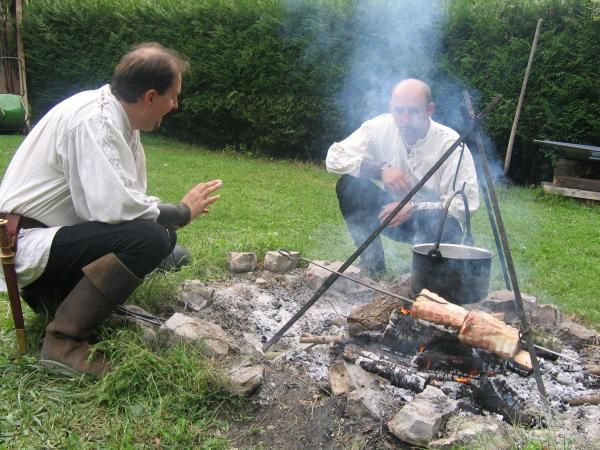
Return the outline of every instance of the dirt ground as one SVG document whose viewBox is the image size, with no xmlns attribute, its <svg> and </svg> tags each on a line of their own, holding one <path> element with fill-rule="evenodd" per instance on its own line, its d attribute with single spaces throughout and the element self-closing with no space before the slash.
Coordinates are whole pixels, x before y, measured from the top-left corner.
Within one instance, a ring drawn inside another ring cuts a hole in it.
<svg viewBox="0 0 600 450">
<path fill-rule="evenodd" d="M 410 448 L 387 432 L 385 424 L 366 417 L 359 420 L 344 417 L 345 396 L 336 397 L 329 395 L 326 384 L 321 385 L 297 372 L 293 367 L 286 366 L 280 368 L 268 367 L 263 384 L 258 393 L 247 402 L 244 412 L 250 419 L 230 422 L 230 428 L 228 434 L 232 447 L 243 449 L 255 448 L 276 449 L 372 449 Z"/>
</svg>

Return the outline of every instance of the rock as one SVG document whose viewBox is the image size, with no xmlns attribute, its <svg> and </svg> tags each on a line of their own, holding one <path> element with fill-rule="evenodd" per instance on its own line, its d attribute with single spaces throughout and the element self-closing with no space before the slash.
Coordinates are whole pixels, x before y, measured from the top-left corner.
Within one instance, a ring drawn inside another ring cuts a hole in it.
<svg viewBox="0 0 600 450">
<path fill-rule="evenodd" d="M 245 355 L 256 356 L 263 355 L 262 347 L 262 343 L 253 335 L 249 333 L 243 333 L 243 338 L 239 345 L 241 355 Z"/>
<path fill-rule="evenodd" d="M 561 311 L 556 305 L 546 304 L 533 304 L 528 311 L 530 315 L 530 320 L 533 325 L 536 325 L 547 331 L 555 331 L 561 322 Z"/>
<path fill-rule="evenodd" d="M 341 360 L 337 360 L 334 365 L 333 364 L 329 370 L 329 379 L 331 391 L 333 395 L 340 395 L 345 393 L 350 392 L 354 389 L 350 376 L 347 370 L 345 362 Z"/>
<path fill-rule="evenodd" d="M 242 367 L 236 367 L 230 370 L 229 374 L 230 380 L 227 388 L 230 393 L 234 394 L 247 396 L 251 394 L 262 384 L 264 376 L 264 367 L 261 365 L 258 366 Z"/>
<path fill-rule="evenodd" d="M 272 272 L 279 273 L 284 273 L 296 268 L 298 260 L 300 253 L 295 251 L 289 252 L 289 257 L 282 254 L 277 251 L 268 251 L 265 256 L 264 263 L 264 269 Z"/>
<path fill-rule="evenodd" d="M 401 301 L 388 296 L 378 296 L 372 302 L 352 310 L 347 319 L 348 330 L 349 334 L 355 336 L 367 331 L 383 331 L 388 324 L 391 313 L 400 309 L 405 304 Z"/>
<path fill-rule="evenodd" d="M 313 289 L 318 289 L 332 273 L 318 266 L 311 264 L 306 271 L 306 278 L 308 282 Z M 329 291 L 347 294 L 354 291 L 358 285 L 350 280 L 342 277 L 339 277 L 329 289 Z M 322 266 L 326 267 L 331 270 L 336 271 L 344 264 L 339 261 L 330 262 L 328 261 L 314 261 Z M 352 276 L 356 276 L 360 274 L 360 269 L 352 266 L 350 266 L 345 270 L 344 275 Z"/>
<path fill-rule="evenodd" d="M 476 309 L 480 309 L 491 314 L 503 314 L 505 322 L 510 323 L 519 320 L 519 315 L 517 309 L 515 297 L 513 292 L 509 290 L 499 290 L 491 293 L 482 301 L 469 305 Z M 532 308 L 532 305 L 536 305 L 537 301 L 536 297 L 522 293 L 521 295 L 525 309 L 528 311 Z"/>
<path fill-rule="evenodd" d="M 163 336 L 167 336 L 169 340 L 176 338 L 193 341 L 202 341 L 204 352 L 207 356 L 215 356 L 226 355 L 235 348 L 232 340 L 220 326 L 197 318 L 190 317 L 180 313 L 175 313 L 160 327 L 159 331 Z"/>
<path fill-rule="evenodd" d="M 255 253 L 243 252 L 229 252 L 227 261 L 229 270 L 234 273 L 238 273 L 251 272 L 255 270 L 257 266 L 257 258 Z"/>
<path fill-rule="evenodd" d="M 156 341 L 157 335 L 156 331 L 151 327 L 145 326 L 143 327 L 142 328 L 142 341 L 149 345 L 151 345 Z"/>
<path fill-rule="evenodd" d="M 591 343 L 599 337 L 598 333 L 570 320 L 565 320 L 560 324 L 558 332 L 560 337 L 571 344 L 577 349 L 579 349 L 585 345 Z"/>
<path fill-rule="evenodd" d="M 415 396 L 414 400 L 406 405 L 388 422 L 388 426 L 391 432 L 402 441 L 412 444 L 425 446 L 436 437 L 447 419 L 458 407 L 458 402 L 450 399 L 439 389 L 429 385 L 423 392 Z"/>
<path fill-rule="evenodd" d="M 343 394 L 358 389 L 367 388 L 377 390 L 384 384 L 389 384 L 389 381 L 381 377 L 366 371 L 356 364 L 349 363 L 343 360 L 337 360 L 331 367 L 329 371 L 329 379 L 331 391 L 335 395 Z"/>
<path fill-rule="evenodd" d="M 384 416 L 382 405 L 386 400 L 381 391 L 367 388 L 360 388 L 347 393 L 347 400 L 345 412 L 345 416 L 359 418 L 361 417 L 372 418 L 380 420 Z"/>
<path fill-rule="evenodd" d="M 262 287 L 266 287 L 269 285 L 269 281 L 263 278 L 258 277 L 255 281 L 258 286 Z"/>
<path fill-rule="evenodd" d="M 209 306 L 212 302 L 216 289 L 205 286 L 204 283 L 199 280 L 187 280 L 182 283 L 178 293 L 178 299 L 184 304 L 186 309 L 189 308 L 194 311 L 199 311 Z"/>
<path fill-rule="evenodd" d="M 469 448 L 471 443 L 480 442 L 485 442 L 486 448 L 492 448 L 496 450 L 502 450 L 511 448 L 510 440 L 506 437 L 506 426 L 495 418 L 491 416 L 478 416 L 469 414 L 465 416 L 461 415 L 450 417 L 446 426 L 446 438 L 435 440 L 429 443 L 430 448 L 449 450 L 457 448 Z"/>
</svg>

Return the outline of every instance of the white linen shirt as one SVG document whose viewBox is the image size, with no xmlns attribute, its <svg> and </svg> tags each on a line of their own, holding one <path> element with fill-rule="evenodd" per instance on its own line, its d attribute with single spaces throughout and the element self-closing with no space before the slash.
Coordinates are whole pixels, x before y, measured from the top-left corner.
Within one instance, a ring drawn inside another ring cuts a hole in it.
<svg viewBox="0 0 600 450">
<path fill-rule="evenodd" d="M 99 89 L 81 92 L 63 101 L 49 111 L 32 130 L 14 155 L 0 187 L 0 211 L 20 214 L 40 221 L 50 227 L 21 230 L 15 263 L 20 288 L 30 284 L 42 274 L 48 261 L 52 240 L 60 227 L 90 221 L 96 221 L 113 224 L 136 219 L 156 220 L 159 214 L 157 197 L 146 196 L 147 181 L 145 156 L 138 130 L 133 130 L 123 107 L 110 91 L 109 85 L 105 85 Z M 0 288 L 5 288 L 2 274 Z"/>
<path fill-rule="evenodd" d="M 394 122 L 392 114 L 386 113 L 364 122 L 361 127 L 344 140 L 333 144 L 329 149 L 326 159 L 327 171 L 340 175 L 346 174 L 358 177 L 363 160 L 370 159 L 375 161 L 388 163 L 400 169 L 410 177 L 411 187 L 417 184 L 422 178 L 457 139 L 459 135 L 453 130 L 430 119 L 430 125 L 426 135 L 411 146 L 406 144 Z M 471 153 L 466 145 L 455 184 L 454 179 L 460 155 L 461 147 L 459 146 L 414 197 L 414 201 L 441 202 L 445 203 L 448 198 L 466 182 L 465 191 L 468 201 L 470 213 L 474 211 L 480 206 L 476 171 Z M 458 196 L 452 201 L 449 212 L 460 221 L 464 222 L 464 205 L 461 197 Z"/>
</svg>

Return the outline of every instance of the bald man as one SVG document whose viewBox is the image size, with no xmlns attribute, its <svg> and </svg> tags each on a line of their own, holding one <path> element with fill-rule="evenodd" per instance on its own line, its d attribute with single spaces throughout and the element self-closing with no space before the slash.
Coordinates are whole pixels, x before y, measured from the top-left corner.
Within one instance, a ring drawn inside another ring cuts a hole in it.
<svg viewBox="0 0 600 450">
<path fill-rule="evenodd" d="M 220 179 L 197 184 L 177 203 L 165 203 L 146 193 L 146 170 L 144 150 L 140 142 L 140 131 L 152 131 L 159 127 L 164 116 L 177 108 L 183 74 L 189 64 L 174 51 L 155 43 L 145 43 L 124 55 L 114 71 L 111 84 L 74 95 L 55 106 L 35 126 L 14 155 L 0 187 L 0 216 L 15 224 L 13 237 L 16 249 L 16 268 L 22 296 L 34 311 L 56 313 L 47 327 L 41 354 L 41 364 L 48 368 L 70 374 L 88 374 L 99 376 L 109 370 L 109 365 L 97 351 L 91 359 L 88 339 L 115 307 L 123 303 L 149 273 L 158 267 L 175 246 L 177 230 L 203 214 L 220 196 L 212 195 L 221 185 Z"/>
<path fill-rule="evenodd" d="M 343 141 L 335 143 L 329 148 L 326 163 L 329 172 L 341 175 L 336 186 L 336 190 L 341 212 L 356 245 L 360 246 L 439 159 L 459 136 L 455 131 L 432 120 L 431 117 L 435 109 L 430 88 L 425 82 L 414 79 L 406 79 L 396 84 L 392 90 L 389 102 L 389 112 L 369 120 Z M 470 212 L 475 211 L 479 205 L 477 178 L 471 152 L 465 146 L 457 149 L 407 205 L 394 217 L 383 231 L 384 235 L 394 240 L 414 244 L 434 241 L 445 203 L 454 192 L 464 186 Z M 465 207 L 461 198 L 457 197 L 452 201 L 442 238 L 442 242 L 460 242 Z M 378 236 L 361 255 L 361 267 L 374 276 L 383 274 L 386 270 L 383 246 Z"/>
</svg>

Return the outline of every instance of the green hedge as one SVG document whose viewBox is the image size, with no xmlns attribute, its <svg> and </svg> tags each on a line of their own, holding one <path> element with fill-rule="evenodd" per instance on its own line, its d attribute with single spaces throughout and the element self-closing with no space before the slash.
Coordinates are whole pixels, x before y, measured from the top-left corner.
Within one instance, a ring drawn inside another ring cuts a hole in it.
<svg viewBox="0 0 600 450">
<path fill-rule="evenodd" d="M 551 158 L 531 141 L 538 138 L 587 143 L 600 143 L 598 79 L 599 25 L 591 0 L 512 0 L 327 0 L 36 0 L 25 9 L 25 41 L 30 99 L 37 119 L 58 101 L 82 89 L 93 88 L 107 82 L 119 57 L 135 43 L 152 40 L 179 50 L 190 59 L 192 70 L 184 80 L 180 112 L 168 116 L 163 128 L 168 134 L 189 141 L 221 147 L 227 146 L 277 157 L 323 158 L 330 143 L 345 136 L 366 118 L 385 111 L 390 87 L 401 77 L 414 76 L 431 82 L 439 108 L 435 118 L 457 128 L 463 127 L 458 106 L 464 87 L 481 99 L 479 108 L 499 92 L 506 99 L 485 125 L 499 156 L 503 157 L 538 16 L 545 19 L 514 150 L 511 175 L 520 182 L 536 182 L 549 175 Z"/>
<path fill-rule="evenodd" d="M 554 155 L 550 149 L 534 144 L 533 139 L 540 139 L 600 145 L 600 3 L 587 0 L 524 0 L 507 2 L 503 0 L 453 0 L 445 35 L 442 66 L 465 84 L 476 87 L 484 98 L 490 98 L 497 93 L 504 95 L 504 101 L 486 123 L 486 127 L 502 158 L 504 157 L 538 19 L 543 21 L 514 144 L 509 175 L 523 183 L 536 183 L 550 175 Z"/>
</svg>

